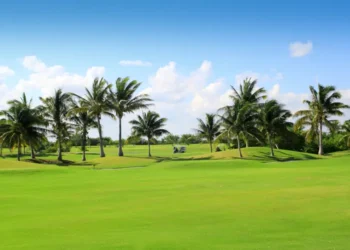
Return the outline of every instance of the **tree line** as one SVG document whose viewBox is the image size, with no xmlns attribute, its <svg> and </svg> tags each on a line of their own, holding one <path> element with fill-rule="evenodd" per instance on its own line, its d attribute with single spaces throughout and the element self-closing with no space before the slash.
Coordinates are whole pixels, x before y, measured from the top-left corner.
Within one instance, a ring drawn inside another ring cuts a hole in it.
<svg viewBox="0 0 350 250">
<path fill-rule="evenodd" d="M 118 155 L 123 156 L 123 144 L 148 144 L 148 155 L 151 156 L 151 144 L 156 142 L 161 143 L 176 144 L 180 143 L 187 144 L 200 143 L 204 140 L 209 143 L 211 153 L 215 142 L 225 143 L 238 149 L 240 157 L 242 146 L 257 145 L 269 145 L 273 157 L 275 148 L 279 145 L 297 144 L 301 137 L 310 145 L 317 144 L 320 156 L 324 153 L 323 146 L 326 126 L 330 134 L 337 133 L 337 140 L 350 146 L 350 120 L 341 125 L 335 117 L 344 115 L 343 110 L 350 107 L 340 101 L 341 95 L 334 86 L 324 86 L 319 84 L 316 89 L 310 85 L 311 99 L 303 101 L 308 107 L 293 114 L 275 99 L 268 99 L 265 88 L 257 88 L 257 81 L 247 78 L 237 89 L 232 86 L 231 104 L 219 109 L 216 114 L 206 114 L 205 119 L 198 119 L 198 128 L 194 129 L 195 134 L 173 135 L 164 129 L 167 119 L 148 109 L 153 105 L 150 96 L 146 94 L 135 94 L 142 83 L 126 78 L 117 78 L 114 85 L 109 83 L 103 78 L 96 78 L 93 82 L 91 88 L 85 88 L 85 95 L 81 96 L 74 93 L 65 93 L 60 89 L 56 90 L 52 96 L 40 98 L 41 104 L 34 107 L 24 92 L 22 98 L 8 101 L 8 109 L 0 111 L 0 143 L 1 147 L 17 148 L 17 159 L 20 160 L 22 146 L 29 146 L 31 153 L 31 158 L 35 159 L 36 153 L 45 143 L 50 144 L 47 138 L 52 136 L 55 140 L 55 147 L 58 153 L 57 160 L 62 161 L 62 153 L 68 143 L 80 144 L 82 151 L 82 160 L 86 162 L 86 147 L 92 143 L 100 146 L 100 157 L 105 157 L 104 145 L 116 143 L 109 138 L 103 137 L 103 128 L 100 121 L 106 116 L 118 121 L 116 127 L 119 133 L 118 148 Z M 122 136 L 122 120 L 126 114 L 147 109 L 130 122 L 132 129 L 131 136 L 124 140 Z M 99 138 L 95 139 L 87 137 L 91 128 L 97 128 Z M 302 150 L 298 144 L 293 150 Z M 295 123 L 290 122 L 293 117 L 297 119 Z M 165 135 L 159 142 L 155 140 Z"/>
<path fill-rule="evenodd" d="M 24 144 L 29 145 L 31 149 L 31 157 L 35 159 L 35 152 L 49 136 L 54 137 L 56 142 L 58 155 L 57 160 L 62 161 L 63 144 L 70 140 L 74 131 L 81 137 L 82 155 L 82 161 L 86 161 L 86 149 L 89 129 L 95 128 L 98 130 L 100 151 L 100 157 L 105 157 L 103 131 L 101 120 L 103 116 L 107 116 L 113 119 L 118 119 L 119 141 L 119 156 L 123 156 L 122 143 L 122 120 L 125 114 L 134 112 L 141 109 L 148 109 L 152 104 L 152 99 L 146 94 L 135 94 L 141 83 L 135 80 L 130 80 L 128 77 L 116 79 L 114 87 L 103 78 L 97 78 L 93 81 L 91 89 L 85 88 L 85 96 L 80 96 L 74 93 L 65 93 L 60 89 L 56 90 L 52 96 L 44 98 L 40 97 L 41 104 L 35 107 L 32 104 L 32 100 L 28 100 L 24 92 L 20 100 L 12 100 L 8 102 L 8 109 L 0 111 L 0 117 L 3 117 L 0 122 L 0 139 L 1 147 L 6 146 L 11 148 L 18 147 L 17 158 L 20 161 L 21 151 L 21 146 Z M 154 137 L 158 137 L 169 132 L 163 128 L 167 120 L 152 111 L 147 111 L 136 117 L 138 118 L 129 122 L 132 126 L 133 136 L 147 137 L 149 148 L 149 156 L 151 156 L 150 149 L 150 142 Z"/>
<path fill-rule="evenodd" d="M 298 111 L 293 115 L 284 105 L 273 99 L 268 99 L 265 88 L 257 88 L 257 80 L 245 79 L 238 89 L 231 87 L 234 94 L 230 96 L 232 104 L 219 109 L 217 114 L 206 114 L 205 119 L 198 119 L 198 123 L 197 133 L 208 139 L 210 150 L 213 151 L 212 145 L 215 140 L 225 139 L 226 141 L 235 143 L 241 157 L 242 157 L 241 146 L 242 141 L 248 147 L 250 141 L 255 141 L 262 145 L 268 145 L 270 148 L 271 156 L 274 157 L 274 149 L 276 146 L 276 140 L 287 136 L 293 132 L 298 135 L 302 135 L 308 145 L 313 145 L 316 141 L 319 156 L 324 154 L 324 128 L 327 128 L 333 137 L 335 133 L 339 134 L 337 143 L 343 142 L 350 147 L 350 120 L 346 121 L 342 126 L 335 118 L 344 115 L 343 110 L 350 108 L 350 106 L 340 102 L 341 95 L 334 86 L 325 86 L 318 84 L 317 88 L 310 86 L 311 99 L 302 101 L 307 105 L 307 109 Z M 297 120 L 295 123 L 290 122 L 293 117 Z"/>
</svg>

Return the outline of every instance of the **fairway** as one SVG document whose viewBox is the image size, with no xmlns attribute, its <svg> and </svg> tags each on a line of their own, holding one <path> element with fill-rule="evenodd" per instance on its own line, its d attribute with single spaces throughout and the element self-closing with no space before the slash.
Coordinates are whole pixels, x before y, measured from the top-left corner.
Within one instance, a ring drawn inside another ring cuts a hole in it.
<svg viewBox="0 0 350 250">
<path fill-rule="evenodd" d="M 350 248 L 350 181 L 349 154 L 321 159 L 284 162 L 256 159 L 251 160 L 227 159 L 228 155 L 234 155 L 236 151 L 227 151 L 213 154 L 208 160 L 208 145 L 192 146 L 198 154 L 198 159 L 191 152 L 177 159 L 160 158 L 171 156 L 171 150 L 154 147 L 156 157 L 148 159 L 139 155 L 120 158 L 111 155 L 115 149 L 107 151 L 107 157 L 101 160 L 94 155 L 87 156 L 100 163 L 94 167 L 74 166 L 65 167 L 16 161 L 8 158 L 0 160 L 0 222 L 0 250 L 35 249 L 124 249 L 130 250 L 147 249 L 248 249 L 265 249 L 346 250 Z M 243 152 L 251 157 L 258 154 L 263 155 L 265 148 L 253 148 Z M 280 155 L 293 154 L 296 160 L 298 152 L 280 151 Z M 72 154 L 64 157 L 78 160 L 79 156 Z M 126 156 L 133 150 L 126 148 Z"/>
</svg>

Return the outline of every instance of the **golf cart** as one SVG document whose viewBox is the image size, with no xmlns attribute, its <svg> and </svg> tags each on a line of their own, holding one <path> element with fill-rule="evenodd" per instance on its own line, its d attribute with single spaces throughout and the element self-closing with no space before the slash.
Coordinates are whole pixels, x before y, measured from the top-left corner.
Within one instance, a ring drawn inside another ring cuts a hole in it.
<svg viewBox="0 0 350 250">
<path fill-rule="evenodd" d="M 186 151 L 186 147 L 182 146 L 180 147 L 174 146 L 173 151 L 174 155 L 176 153 L 185 153 Z"/>
</svg>

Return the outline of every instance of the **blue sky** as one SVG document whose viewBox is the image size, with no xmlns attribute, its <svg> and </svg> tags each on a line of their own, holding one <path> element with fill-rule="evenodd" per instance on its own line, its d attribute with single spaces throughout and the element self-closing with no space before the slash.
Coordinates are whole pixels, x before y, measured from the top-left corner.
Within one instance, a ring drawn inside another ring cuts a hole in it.
<svg viewBox="0 0 350 250">
<path fill-rule="evenodd" d="M 0 91 L 4 94 L 0 100 L 0 108 L 6 107 L 6 101 L 17 96 L 24 90 L 36 100 L 38 96 L 47 95 L 59 86 L 68 91 L 81 91 L 94 76 L 103 76 L 112 82 L 118 77 L 129 76 L 144 83 L 141 89 L 151 94 L 155 101 L 154 109 L 169 118 L 169 131 L 176 133 L 190 132 L 196 124 L 195 118 L 212 111 L 227 101 L 229 86 L 238 84 L 244 77 L 258 78 L 259 85 L 266 88 L 273 97 L 285 103 L 293 111 L 301 107 L 301 100 L 307 97 L 309 85 L 319 83 L 336 85 L 343 93 L 345 102 L 350 102 L 350 86 L 348 74 L 350 67 L 350 4 L 345 1 L 254 1 L 75 1 L 24 1 L 2 1 L 0 12 Z M 115 121 L 104 119 L 105 134 L 116 139 L 117 134 Z M 124 137 L 131 133 L 126 122 L 134 116 L 130 115 L 125 122 Z M 142 67 L 137 61 L 147 62 Z M 126 65 L 120 61 L 129 61 Z"/>
</svg>

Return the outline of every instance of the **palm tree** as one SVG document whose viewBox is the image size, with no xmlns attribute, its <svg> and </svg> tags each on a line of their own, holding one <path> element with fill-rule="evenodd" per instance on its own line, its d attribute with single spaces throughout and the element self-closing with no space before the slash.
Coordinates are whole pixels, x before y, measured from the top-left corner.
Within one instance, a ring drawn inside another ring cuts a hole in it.
<svg viewBox="0 0 350 250">
<path fill-rule="evenodd" d="M 259 124 L 263 133 L 267 138 L 270 148 L 271 152 L 271 156 L 274 157 L 274 140 L 275 136 L 279 135 L 287 131 L 287 127 L 294 125 L 286 120 L 292 116 L 289 110 L 284 109 L 284 105 L 279 103 L 275 100 L 270 100 L 260 105 L 259 114 Z"/>
<path fill-rule="evenodd" d="M 132 126 L 133 135 L 138 136 L 143 136 L 147 137 L 148 143 L 148 156 L 151 157 L 151 150 L 150 145 L 152 140 L 165 134 L 169 133 L 167 130 L 163 129 L 167 120 L 166 118 L 161 118 L 159 114 L 155 112 L 149 111 L 147 113 L 143 112 L 141 116 L 139 115 L 138 115 L 136 120 L 129 121 Z"/>
<path fill-rule="evenodd" d="M 32 145 L 38 141 L 43 139 L 45 136 L 46 129 L 43 128 L 44 123 L 42 117 L 37 115 L 34 109 L 30 109 L 30 103 L 26 106 L 16 101 L 7 102 L 10 106 L 8 110 L 4 110 L 0 112 L 0 116 L 3 116 L 7 119 L 2 119 L 0 122 L 0 139 L 2 143 L 7 145 L 11 147 L 17 146 L 18 149 L 17 154 L 17 160 L 20 161 L 21 153 L 21 145 L 27 143 Z M 22 96 L 25 98 L 25 95 Z"/>
<path fill-rule="evenodd" d="M 119 156 L 123 156 L 122 143 L 122 120 L 123 116 L 127 113 L 132 113 L 140 109 L 144 109 L 148 108 L 151 104 L 149 103 L 152 101 L 147 94 L 140 94 L 135 97 L 135 93 L 141 84 L 135 80 L 129 82 L 129 76 L 124 78 L 118 78 L 115 83 L 116 88 L 115 92 L 111 93 L 115 114 L 118 118 L 119 124 Z"/>
<path fill-rule="evenodd" d="M 43 111 L 47 120 L 51 127 L 51 132 L 56 138 L 58 149 L 58 161 L 62 161 L 62 144 L 65 139 L 68 135 L 68 133 L 71 127 L 67 120 L 67 115 L 69 111 L 70 107 L 69 105 L 71 101 L 71 94 L 65 93 L 60 89 L 55 91 L 53 96 L 45 98 L 40 98 L 43 104 Z"/>
<path fill-rule="evenodd" d="M 95 118 L 97 122 L 97 126 L 99 135 L 100 145 L 100 157 L 105 157 L 102 129 L 101 123 L 102 115 L 106 115 L 114 119 L 114 115 L 110 112 L 114 107 L 112 101 L 109 97 L 110 89 L 112 85 L 102 78 L 95 78 L 92 86 L 91 91 L 86 88 L 86 94 L 84 98 L 77 95 L 76 96 L 82 100 L 82 107 L 81 111 L 87 111 L 89 115 Z"/>
<path fill-rule="evenodd" d="M 246 78 L 240 86 L 239 91 L 237 90 L 232 86 L 231 87 L 234 93 L 234 94 L 230 96 L 233 101 L 236 102 L 238 101 L 245 104 L 249 103 L 250 104 L 256 104 L 263 100 L 267 98 L 266 91 L 264 88 L 256 88 L 257 84 L 257 80 L 253 80 L 250 78 Z"/>
<path fill-rule="evenodd" d="M 240 105 L 250 105 L 251 110 L 252 109 L 256 109 L 258 104 L 258 103 L 267 98 L 266 91 L 264 88 L 257 88 L 257 80 L 253 80 L 250 78 L 246 78 L 243 82 L 243 84 L 240 84 L 239 89 L 240 90 L 238 90 L 232 86 L 231 87 L 234 93 L 234 94 L 230 96 L 233 101 L 234 105 L 236 103 L 240 103 Z M 249 134 L 243 133 L 242 136 L 245 142 L 247 148 L 248 146 L 249 148 Z"/>
<path fill-rule="evenodd" d="M 198 129 L 195 129 L 195 130 L 198 134 L 200 136 L 207 139 L 209 143 L 211 152 L 213 151 L 212 146 L 212 144 L 216 136 L 217 137 L 220 133 L 220 125 L 221 127 L 220 121 L 215 119 L 216 115 L 214 114 L 206 114 L 204 122 L 202 119 L 197 119 L 199 123 L 198 125 Z"/>
<path fill-rule="evenodd" d="M 310 106 L 309 108 L 311 112 L 306 113 L 295 122 L 294 127 L 294 131 L 296 132 L 298 131 L 305 135 L 305 138 L 307 142 L 311 142 L 315 140 L 318 136 L 319 132 L 318 129 L 318 124 L 314 120 L 315 115 L 314 115 L 313 111 Z"/>
<path fill-rule="evenodd" d="M 350 120 L 346 120 L 348 121 L 345 121 L 342 127 L 343 132 L 344 134 L 341 139 L 340 141 L 346 141 L 347 147 L 350 147 Z"/>
<path fill-rule="evenodd" d="M 318 152 L 319 155 L 323 155 L 323 147 L 322 140 L 323 126 L 325 126 L 331 130 L 333 130 L 333 126 L 334 120 L 329 120 L 333 116 L 343 116 L 341 109 L 350 108 L 349 106 L 342 103 L 336 100 L 341 99 L 341 93 L 337 92 L 335 86 L 325 86 L 318 84 L 318 88 L 317 91 L 314 87 L 310 86 L 311 100 L 303 100 L 308 106 L 308 110 L 301 110 L 295 113 L 295 117 L 300 117 L 297 122 L 299 125 L 303 124 L 303 121 L 310 121 L 310 117 L 312 123 L 315 128 L 317 126 L 319 151 Z"/>
<path fill-rule="evenodd" d="M 76 131 L 81 135 L 82 145 L 82 150 L 83 152 L 82 157 L 82 161 L 86 161 L 86 149 L 88 130 L 91 128 L 97 128 L 97 123 L 92 116 L 89 115 L 88 111 L 86 111 L 83 105 L 84 105 L 82 100 L 81 99 L 77 102 L 74 100 L 72 100 L 71 109 L 69 112 L 70 120 L 74 122 L 75 124 Z"/>
<path fill-rule="evenodd" d="M 11 106 L 18 106 L 22 108 L 23 109 L 28 109 L 31 115 L 36 121 L 36 125 L 37 125 L 33 130 L 30 126 L 30 128 L 28 128 L 27 132 L 24 136 L 24 140 L 25 140 L 23 145 L 25 148 L 25 143 L 30 146 L 31 150 L 31 158 L 34 159 L 36 158 L 35 153 L 35 147 L 39 146 L 42 142 L 42 141 L 46 140 L 46 135 L 47 131 L 45 127 L 48 125 L 43 115 L 41 106 L 38 106 L 34 108 L 32 106 L 32 99 L 28 100 L 25 93 L 23 93 L 21 98 L 19 100 L 15 99 L 9 101 L 8 104 Z"/>
<path fill-rule="evenodd" d="M 239 153 L 240 158 L 244 157 L 243 156 L 241 151 L 240 138 L 247 135 L 254 138 L 260 142 L 260 132 L 256 126 L 257 117 L 257 113 L 252 109 L 250 104 L 245 104 L 237 102 L 232 106 L 228 106 L 220 109 L 224 111 L 223 115 L 219 115 L 221 120 L 223 129 L 220 135 L 228 138 L 235 137 L 237 141 L 237 146 Z"/>
</svg>

